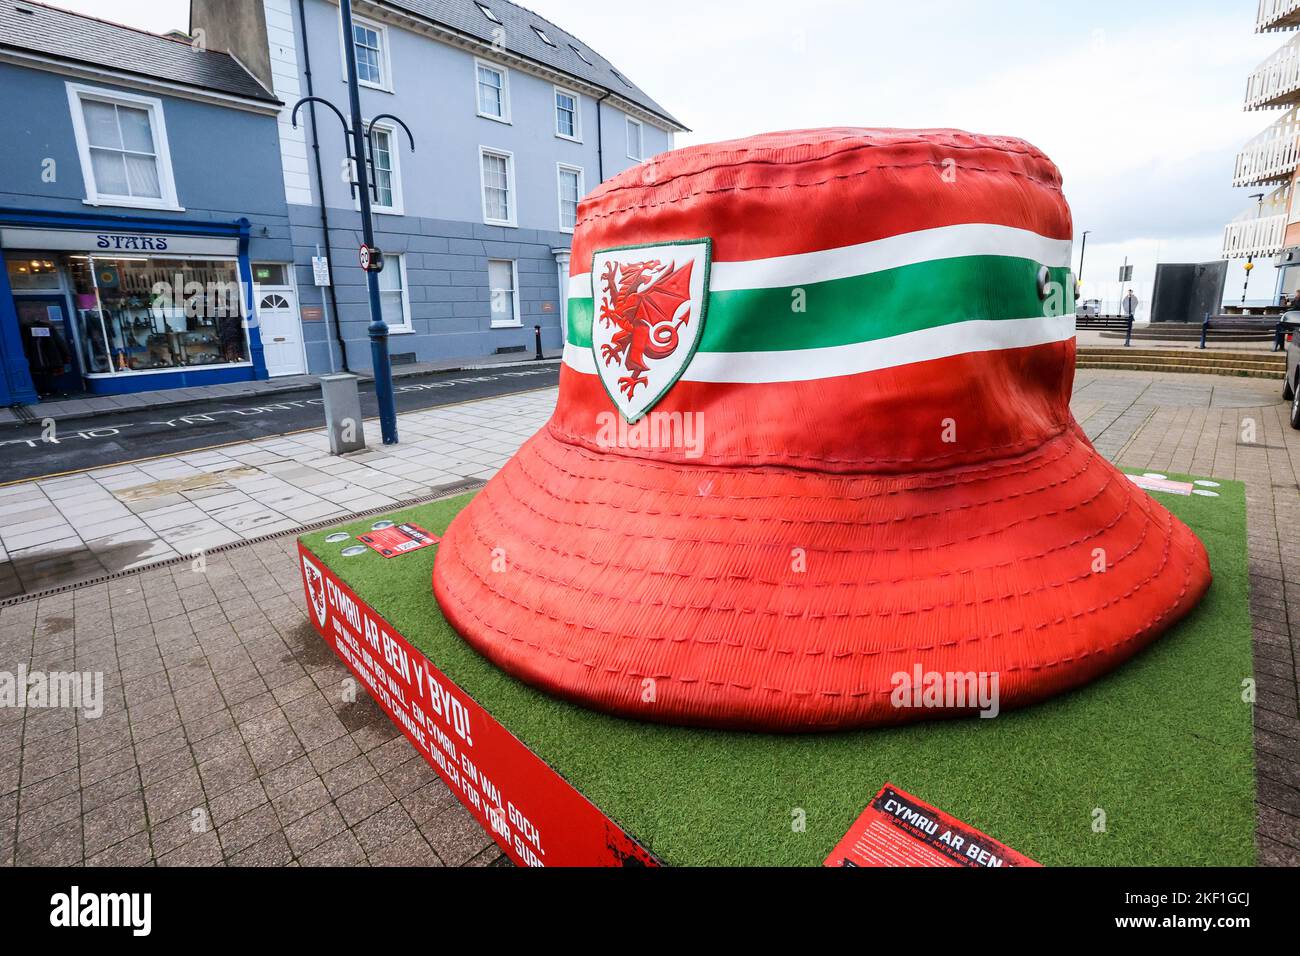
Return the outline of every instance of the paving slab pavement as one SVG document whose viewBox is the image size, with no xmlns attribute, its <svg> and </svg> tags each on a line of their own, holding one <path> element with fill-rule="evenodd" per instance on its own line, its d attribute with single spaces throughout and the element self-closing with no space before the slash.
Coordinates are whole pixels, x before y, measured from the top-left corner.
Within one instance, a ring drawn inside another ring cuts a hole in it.
<svg viewBox="0 0 1300 956">
<path fill-rule="evenodd" d="M 201 572 L 188 559 L 36 598 L 15 598 L 0 606 L 0 669 L 102 671 L 105 710 L 95 719 L 76 711 L 0 708 L 0 864 L 97 865 L 501 865 L 506 859 L 371 700 L 361 693 L 348 700 L 348 672 L 319 639 L 304 615 L 292 528 L 321 516 L 343 518 L 382 499 L 437 489 L 430 476 L 486 477 L 547 417 L 556 393 L 549 389 L 402 416 L 403 446 L 373 449 L 353 459 L 329 459 L 312 436 L 293 436 L 94 474 L 14 486 L 0 500 L 0 526 L 23 554 L 51 539 L 51 565 L 17 563 L 35 585 L 183 556 L 195 545 L 260 540 L 208 555 Z M 1260 863 L 1300 866 L 1300 705 L 1297 698 L 1300 622 L 1300 433 L 1288 428 L 1277 382 L 1097 370 L 1078 373 L 1072 407 L 1097 448 L 1121 466 L 1243 480 L 1247 485 L 1250 567 L 1258 696 L 1255 713 Z"/>
<path fill-rule="evenodd" d="M 467 479 L 488 479 L 525 439 L 542 425 L 554 404 L 554 389 L 508 395 L 463 405 L 437 407 L 400 416 L 402 443 L 383 446 L 376 420 L 364 423 L 368 448 L 345 456 L 330 456 L 325 430 L 278 436 L 213 449 L 0 487 L 0 599 L 65 585 L 307 525 L 424 497 Z"/>
</svg>

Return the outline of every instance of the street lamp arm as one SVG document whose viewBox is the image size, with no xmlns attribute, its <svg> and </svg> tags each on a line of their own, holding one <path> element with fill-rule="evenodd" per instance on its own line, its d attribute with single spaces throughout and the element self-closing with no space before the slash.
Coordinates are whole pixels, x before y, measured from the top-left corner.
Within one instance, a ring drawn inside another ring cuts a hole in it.
<svg viewBox="0 0 1300 956">
<path fill-rule="evenodd" d="M 291 126 L 296 129 L 298 125 L 298 113 L 302 106 L 310 101 L 320 103 L 329 108 L 338 118 L 343 127 L 345 136 L 350 134 L 347 121 L 339 109 L 327 99 L 317 96 L 307 96 L 298 100 L 291 113 Z"/>
<path fill-rule="evenodd" d="M 375 125 L 378 121 L 386 119 L 391 120 L 402 128 L 407 134 L 412 153 L 415 151 L 414 137 L 406 123 L 398 117 L 392 114 L 384 113 L 377 116 L 372 119 L 367 130 L 367 137 L 372 157 L 374 149 L 371 135 Z"/>
</svg>

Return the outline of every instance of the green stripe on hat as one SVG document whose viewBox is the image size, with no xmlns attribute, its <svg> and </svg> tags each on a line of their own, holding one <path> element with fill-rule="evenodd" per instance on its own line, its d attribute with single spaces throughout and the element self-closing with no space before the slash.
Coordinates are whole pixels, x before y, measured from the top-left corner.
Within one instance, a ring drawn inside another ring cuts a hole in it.
<svg viewBox="0 0 1300 956">
<path fill-rule="evenodd" d="M 1021 258 L 993 256 L 972 256 L 931 261 L 863 275 L 792 287 L 709 292 L 708 317 L 699 352 L 786 351 L 853 344 L 971 320 L 1019 319 L 1044 314 L 1044 304 L 1037 291 L 1038 262 Z M 594 306 L 593 298 L 570 298 L 568 305 L 568 343 L 590 349 Z M 1069 268 L 1050 268 L 1051 278 L 1062 289 L 1061 311 L 1069 313 L 1074 307 Z"/>
</svg>

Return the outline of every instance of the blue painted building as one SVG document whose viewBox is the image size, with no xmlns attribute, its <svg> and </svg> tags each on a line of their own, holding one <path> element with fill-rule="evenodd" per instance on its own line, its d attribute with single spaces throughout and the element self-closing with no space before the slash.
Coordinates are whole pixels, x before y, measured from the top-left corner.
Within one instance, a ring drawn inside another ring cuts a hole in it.
<svg viewBox="0 0 1300 956">
<path fill-rule="evenodd" d="M 229 54 L 19 0 L 0 2 L 0 89 L 5 92 L 0 135 L 0 405 L 35 402 L 39 393 L 121 393 L 265 378 L 274 322 L 289 317 L 294 252 L 283 183 L 276 96 Z"/>
<path fill-rule="evenodd" d="M 535 326 L 541 326 L 545 348 L 560 349 L 566 305 L 570 242 L 579 199 L 600 182 L 671 147 L 681 123 L 610 62 L 570 33 L 518 5 L 497 0 L 353 0 L 361 103 L 366 122 L 376 118 L 376 240 L 387 256 L 380 280 L 394 363 L 481 357 L 532 349 Z M 267 358 L 271 374 L 369 367 L 367 296 L 357 257 L 361 237 L 358 204 L 349 181 L 341 123 L 327 108 L 303 109 L 297 129 L 290 124 L 288 105 L 311 93 L 349 113 L 339 4 L 325 0 L 191 0 L 191 33 L 212 48 L 229 51 L 281 99 L 279 171 L 292 234 L 294 269 L 291 308 L 302 320 L 298 328 L 284 322 L 279 335 L 301 339 L 304 365 L 296 365 L 292 348 Z M 328 257 L 332 284 L 316 286 L 312 258 Z M 383 114 L 396 114 L 414 134 L 414 153 L 400 129 Z"/>
</svg>

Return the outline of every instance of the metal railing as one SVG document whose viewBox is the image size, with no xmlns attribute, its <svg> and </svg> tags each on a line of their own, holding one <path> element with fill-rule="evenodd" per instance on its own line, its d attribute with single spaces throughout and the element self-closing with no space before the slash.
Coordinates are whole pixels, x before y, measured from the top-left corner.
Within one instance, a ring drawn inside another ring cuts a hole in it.
<svg viewBox="0 0 1300 956">
<path fill-rule="evenodd" d="M 1300 110 L 1294 108 L 1246 144 L 1238 154 L 1233 184 L 1239 187 L 1289 182 L 1300 161 Z"/>
</svg>

